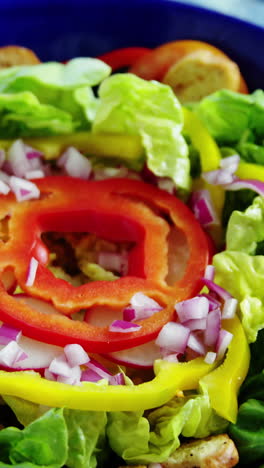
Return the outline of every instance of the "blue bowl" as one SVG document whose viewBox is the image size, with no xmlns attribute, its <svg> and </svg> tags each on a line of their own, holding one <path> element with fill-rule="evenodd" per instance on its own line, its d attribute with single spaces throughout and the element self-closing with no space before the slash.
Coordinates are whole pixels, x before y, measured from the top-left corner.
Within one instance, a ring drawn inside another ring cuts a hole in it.
<svg viewBox="0 0 264 468">
<path fill-rule="evenodd" d="M 75 56 L 96 56 L 119 47 L 136 46 L 154 47 L 163 43 L 177 39 L 198 39 L 212 43 L 224 51 L 238 63 L 251 90 L 263 86 L 264 66 L 263 53 L 264 29 L 246 22 L 215 12 L 206 9 L 169 0 L 11 0 L 0 0 L 0 45 L 17 44 L 29 47 L 35 50 L 42 60 L 66 60 Z"/>
</svg>

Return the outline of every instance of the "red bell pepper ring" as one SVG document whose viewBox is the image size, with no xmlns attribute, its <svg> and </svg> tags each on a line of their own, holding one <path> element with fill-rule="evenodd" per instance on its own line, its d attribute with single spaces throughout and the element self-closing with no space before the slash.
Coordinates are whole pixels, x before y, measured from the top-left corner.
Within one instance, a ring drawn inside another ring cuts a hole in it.
<svg viewBox="0 0 264 468">
<path fill-rule="evenodd" d="M 205 235 L 189 209 L 179 200 L 163 191 L 142 182 L 125 179 L 115 179 L 93 182 L 65 177 L 51 177 L 42 179 L 36 182 L 41 192 L 41 199 L 11 205 L 10 240 L 0 247 L 0 268 L 13 267 L 16 278 L 23 289 L 33 296 L 52 301 L 61 315 L 48 316 L 18 302 L 1 288 L 0 301 L 0 317 L 2 321 L 21 329 L 25 335 L 39 340 L 63 346 L 71 342 L 80 343 L 87 351 L 98 352 L 110 352 L 136 346 L 155 338 L 163 325 L 173 318 L 175 300 L 183 300 L 200 290 L 200 280 L 208 260 L 208 243 Z M 137 243 L 129 254 L 129 268 L 128 275 L 113 282 L 98 281 L 75 287 L 63 280 L 56 278 L 43 264 L 39 264 L 35 281 L 31 288 L 26 285 L 27 270 L 32 254 L 36 249 L 36 243 L 41 244 L 40 236 L 43 231 L 80 232 L 92 232 L 104 238 L 116 241 L 129 240 Z M 101 328 L 84 322 L 72 321 L 68 316 L 82 308 L 98 305 L 118 307 L 127 305 L 132 295 L 139 290 L 159 301 L 165 307 L 153 316 L 140 322 L 141 327 L 137 332 L 123 334 L 110 332 L 107 327 Z M 167 245 L 168 223 L 163 217 L 170 217 L 170 222 L 182 230 L 186 236 L 190 251 L 190 256 L 184 276 L 172 286 L 168 286 L 165 280 L 167 272 Z M 11 199 L 13 195 L 8 195 L 5 199 Z"/>
<path fill-rule="evenodd" d="M 132 66 L 136 62 L 140 59 L 147 53 L 152 49 L 141 47 L 126 47 L 128 48 L 123 48 L 111 51 L 100 56 L 98 58 L 107 64 L 111 67 L 113 71 L 117 71 L 119 69 Z"/>
</svg>

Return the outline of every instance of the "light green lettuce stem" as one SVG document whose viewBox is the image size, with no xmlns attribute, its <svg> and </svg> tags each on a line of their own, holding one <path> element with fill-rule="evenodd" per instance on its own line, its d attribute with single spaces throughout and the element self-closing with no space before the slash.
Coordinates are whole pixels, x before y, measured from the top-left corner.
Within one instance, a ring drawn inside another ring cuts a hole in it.
<svg viewBox="0 0 264 468">
<path fill-rule="evenodd" d="M 190 165 L 187 145 L 181 133 L 183 126 L 183 115 L 181 107 L 170 87 L 154 81 L 145 81 L 132 74 L 116 74 L 105 80 L 101 85 L 99 89 L 100 102 L 92 128 L 95 133 L 110 133 L 136 135 L 140 135 L 146 152 L 147 164 L 150 170 L 157 176 L 172 178 L 178 188 L 188 190 L 190 186 Z"/>
</svg>

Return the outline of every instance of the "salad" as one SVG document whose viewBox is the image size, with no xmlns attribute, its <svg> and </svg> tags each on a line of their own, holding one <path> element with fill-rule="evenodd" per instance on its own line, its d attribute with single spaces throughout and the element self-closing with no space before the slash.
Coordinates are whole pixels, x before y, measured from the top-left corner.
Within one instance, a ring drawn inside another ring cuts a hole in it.
<svg viewBox="0 0 264 468">
<path fill-rule="evenodd" d="M 115 51 L 98 58 L 75 58 L 66 63 L 37 63 L 9 66 L 0 70 L 0 370 L 1 409 L 0 414 L 0 467 L 93 468 L 97 467 L 140 466 L 152 468 L 208 466 L 209 461 L 217 467 L 260 466 L 264 459 L 263 383 L 264 275 L 264 93 L 261 89 L 250 93 L 237 65 L 215 47 L 198 41 L 176 41 L 152 50 L 137 47 Z"/>
</svg>

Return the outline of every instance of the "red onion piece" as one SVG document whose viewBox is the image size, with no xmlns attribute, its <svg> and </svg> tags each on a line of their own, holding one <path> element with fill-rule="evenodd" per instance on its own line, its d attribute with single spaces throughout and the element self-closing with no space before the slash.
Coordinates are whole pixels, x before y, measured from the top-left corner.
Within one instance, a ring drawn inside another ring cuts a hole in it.
<svg viewBox="0 0 264 468">
<path fill-rule="evenodd" d="M 67 377 L 60 375 L 58 375 L 56 380 L 59 382 L 64 383 L 70 385 L 79 385 L 80 383 L 81 374 L 82 372 L 80 367 L 79 366 L 75 366 L 71 368 L 71 370 L 70 375 Z"/>
<path fill-rule="evenodd" d="M 113 332 L 124 333 L 128 333 L 138 331 L 141 327 L 141 326 L 135 323 L 129 322 L 122 320 L 116 320 L 112 322 L 112 323 L 109 327 L 109 331 Z"/>
<path fill-rule="evenodd" d="M 131 321 L 136 320 L 136 312 L 134 308 L 130 307 L 126 307 L 123 311 L 123 320 L 126 321 Z"/>
<path fill-rule="evenodd" d="M 209 310 L 209 303 L 207 298 L 202 296 L 198 296 L 175 304 L 175 309 L 179 318 L 180 322 L 183 323 L 190 320 L 198 319 L 202 319 L 207 317 Z"/>
<path fill-rule="evenodd" d="M 25 173 L 31 169 L 30 163 L 26 156 L 26 153 L 25 146 L 22 140 L 18 139 L 11 145 L 8 151 L 8 161 L 11 173 L 12 174 L 18 178 L 24 177 Z"/>
<path fill-rule="evenodd" d="M 45 177 L 45 172 L 41 169 L 34 169 L 36 170 L 31 170 L 26 172 L 25 174 L 25 178 L 29 180 L 37 179 Z"/>
<path fill-rule="evenodd" d="M 215 347 L 215 346 L 217 342 L 221 326 L 221 314 L 220 309 L 216 309 L 210 312 L 209 313 L 207 319 L 207 325 L 206 329 L 204 333 L 204 341 L 207 346 L 211 347 Z"/>
<path fill-rule="evenodd" d="M 38 261 L 33 257 L 31 257 L 28 270 L 26 282 L 26 286 L 32 286 L 34 283 L 37 271 L 38 265 Z"/>
<path fill-rule="evenodd" d="M 45 379 L 53 381 L 56 381 L 57 379 L 57 378 L 56 374 L 54 374 L 47 369 L 44 370 L 44 375 Z"/>
<path fill-rule="evenodd" d="M 148 466 L 148 468 L 162 468 L 162 465 L 159 463 L 150 463 Z"/>
<path fill-rule="evenodd" d="M 240 160 L 240 156 L 237 154 L 235 154 L 228 157 L 224 158 L 221 159 L 220 163 L 220 167 L 225 170 L 233 174 L 237 171 Z"/>
<path fill-rule="evenodd" d="M 205 278 L 200 279 L 202 280 L 203 284 L 207 286 L 209 290 L 214 292 L 220 297 L 225 300 L 231 298 L 232 298 L 231 294 L 223 288 L 218 285 L 212 281 L 209 280 Z"/>
<path fill-rule="evenodd" d="M 230 319 L 234 317 L 235 316 L 238 304 L 238 300 L 232 297 L 225 300 L 222 310 L 222 319 Z"/>
<path fill-rule="evenodd" d="M 217 355 L 215 352 L 209 351 L 208 353 L 207 351 L 205 358 L 204 357 L 204 362 L 206 362 L 208 364 L 213 364 L 215 362 Z"/>
<path fill-rule="evenodd" d="M 201 318 L 203 319 L 197 319 L 189 320 L 185 322 L 184 321 L 184 326 L 188 328 L 191 331 L 200 330 L 204 330 L 206 329 L 207 319 L 205 318 Z"/>
<path fill-rule="evenodd" d="M 233 337 L 232 333 L 228 332 L 227 330 L 221 329 L 219 333 L 218 339 L 216 345 L 216 350 L 217 356 L 220 360 L 223 357 Z"/>
<path fill-rule="evenodd" d="M 83 371 L 82 372 L 81 376 L 80 381 L 95 382 L 95 383 L 103 379 L 102 378 L 97 372 L 95 372 L 88 368 Z"/>
<path fill-rule="evenodd" d="M 110 378 L 110 384 L 113 385 L 125 385 L 125 381 L 124 374 L 121 372 L 115 375 Z"/>
<path fill-rule="evenodd" d="M 90 369 L 98 374 L 101 378 L 101 379 L 105 379 L 109 381 L 112 376 L 110 372 L 100 363 L 94 359 L 90 359 L 89 362 L 87 362 L 86 366 Z"/>
<path fill-rule="evenodd" d="M 179 362 L 178 358 L 178 354 L 168 354 L 164 356 L 163 359 L 164 360 L 169 361 L 167 362 L 177 363 Z"/>
<path fill-rule="evenodd" d="M 69 344 L 64 347 L 64 351 L 66 358 L 68 362 L 71 367 L 79 366 L 88 363 L 90 359 L 88 355 L 82 347 L 81 345 L 77 344 Z"/>
<path fill-rule="evenodd" d="M 223 169 L 216 169 L 218 170 L 207 171 L 209 172 L 204 172 L 202 175 L 203 179 L 210 184 L 215 185 L 224 185 L 232 183 L 234 179 L 234 175 L 227 170 Z"/>
<path fill-rule="evenodd" d="M 59 356 L 54 358 L 51 362 L 48 368 L 49 371 L 58 376 L 69 377 L 71 376 L 71 370 L 72 368 L 67 361 L 66 357 L 63 353 Z"/>
<path fill-rule="evenodd" d="M 262 196 L 264 196 L 264 183 L 258 180 L 252 179 L 242 179 L 236 178 L 231 182 L 233 183 L 226 184 L 224 188 L 230 191 L 234 191 L 244 189 L 250 189 Z"/>
<path fill-rule="evenodd" d="M 0 181 L 0 193 L 4 195 L 6 195 L 10 192 L 10 188 L 7 184 L 7 183 L 1 180 Z"/>
<path fill-rule="evenodd" d="M 207 265 L 206 270 L 205 268 L 205 273 L 204 277 L 209 280 L 213 281 L 214 280 L 215 272 L 215 267 L 212 265 Z"/>
<path fill-rule="evenodd" d="M 37 186 L 32 182 L 28 180 L 14 176 L 11 176 L 9 182 L 12 192 L 15 194 L 17 201 L 21 202 L 22 201 L 34 199 L 38 199 L 40 195 L 40 192 Z"/>
<path fill-rule="evenodd" d="M 190 206 L 196 218 L 202 226 L 209 226 L 213 224 L 220 224 L 220 220 L 218 218 L 214 209 L 210 194 L 208 190 L 204 189 L 205 190 L 201 190 L 193 192 L 191 198 L 190 202 Z"/>
<path fill-rule="evenodd" d="M 57 165 L 65 170 L 66 174 L 72 177 L 75 177 L 83 179 L 89 179 L 92 169 L 91 162 L 74 147 L 69 147 L 57 161 Z"/>
<path fill-rule="evenodd" d="M 40 159 L 44 158 L 44 154 L 41 152 L 25 144 L 24 147 L 27 159 L 29 160 L 36 159 Z"/>
<path fill-rule="evenodd" d="M 152 308 L 162 310 L 162 308 L 158 302 L 147 296 L 143 293 L 141 292 L 137 292 L 131 297 L 130 302 L 131 306 L 137 308 L 137 307 Z"/>
<path fill-rule="evenodd" d="M 162 310 L 162 306 L 160 306 L 154 299 L 150 298 L 141 292 L 138 292 L 132 296 L 130 302 L 131 306 L 126 307 L 123 311 L 123 319 L 130 321 L 137 320 L 141 320 L 147 318 L 151 316 L 158 311 Z"/>
<path fill-rule="evenodd" d="M 197 353 L 201 355 L 204 355 L 206 351 L 205 348 L 204 344 L 202 342 L 194 333 L 190 333 L 187 344 L 188 347 Z"/>
<path fill-rule="evenodd" d="M 155 342 L 159 346 L 172 352 L 179 353 L 184 353 L 188 340 L 190 334 L 190 330 L 186 327 L 178 323 L 172 322 L 168 322 L 161 330 Z"/>
<path fill-rule="evenodd" d="M 221 302 L 214 297 L 213 295 L 214 293 L 208 294 L 204 293 L 199 295 L 199 296 L 206 297 L 208 299 L 209 303 L 209 312 L 217 308 L 221 307 Z"/>
<path fill-rule="evenodd" d="M 10 180 L 10 176 L 5 172 L 1 170 L 0 171 L 0 180 L 4 182 L 8 185 Z"/>
<path fill-rule="evenodd" d="M 16 341 L 10 341 L 5 347 L 1 349 L 0 354 L 0 364 L 2 364 L 5 366 L 12 368 L 15 364 L 21 360 L 25 359 L 27 356 L 21 348 L 17 343 Z"/>
<path fill-rule="evenodd" d="M 5 345 L 9 343 L 11 341 L 16 341 L 16 342 L 20 339 L 21 335 L 21 330 L 19 330 L 7 324 L 2 324 L 0 328 L 0 345 Z"/>
</svg>

